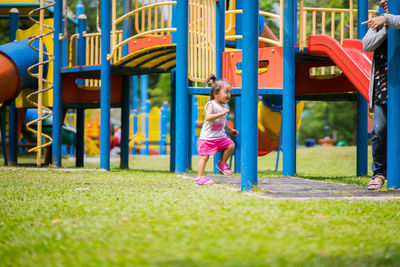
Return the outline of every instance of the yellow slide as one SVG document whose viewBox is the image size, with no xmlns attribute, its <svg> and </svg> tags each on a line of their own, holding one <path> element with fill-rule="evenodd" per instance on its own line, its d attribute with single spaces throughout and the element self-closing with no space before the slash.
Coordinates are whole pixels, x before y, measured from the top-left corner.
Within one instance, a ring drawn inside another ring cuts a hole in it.
<svg viewBox="0 0 400 267">
<path fill-rule="evenodd" d="M 281 132 L 282 114 L 282 110 L 280 105 L 275 105 L 267 103 L 264 98 L 264 101 L 259 101 L 258 106 L 258 155 L 261 156 L 265 155 L 271 152 L 277 148 L 279 144 L 279 137 Z M 304 101 L 297 102 L 297 108 L 296 112 L 297 116 L 297 129 L 299 129 L 301 122 L 301 116 L 304 106 Z"/>
</svg>

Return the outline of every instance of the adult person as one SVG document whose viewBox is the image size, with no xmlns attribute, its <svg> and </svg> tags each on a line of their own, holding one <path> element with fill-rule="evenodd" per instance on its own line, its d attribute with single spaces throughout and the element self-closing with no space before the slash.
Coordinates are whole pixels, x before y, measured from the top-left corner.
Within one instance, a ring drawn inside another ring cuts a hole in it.
<svg viewBox="0 0 400 267">
<path fill-rule="evenodd" d="M 388 0 L 380 0 L 379 4 L 385 12 L 383 15 L 375 17 L 361 24 L 367 24 L 369 28 L 366 34 L 362 39 L 363 47 L 366 52 L 374 52 L 373 57 L 370 76 L 369 93 L 369 107 L 374 110 L 374 115 L 372 135 L 372 154 L 373 160 L 371 168 L 373 172 L 371 179 L 368 185 L 368 190 L 375 190 L 381 188 L 385 183 L 387 171 L 387 70 L 388 66 L 387 49 L 387 32 L 389 26 L 400 30 L 400 16 L 396 15 L 390 14 L 388 10 Z"/>
</svg>

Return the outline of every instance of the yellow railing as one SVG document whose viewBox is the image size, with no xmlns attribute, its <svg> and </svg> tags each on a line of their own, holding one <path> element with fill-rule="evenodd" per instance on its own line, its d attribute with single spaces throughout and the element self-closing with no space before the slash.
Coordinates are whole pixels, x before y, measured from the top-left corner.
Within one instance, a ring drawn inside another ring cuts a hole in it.
<svg viewBox="0 0 400 267">
<path fill-rule="evenodd" d="M 233 40 L 242 39 L 242 35 L 232 35 L 231 33 L 233 30 L 235 26 L 235 21 L 237 24 L 235 17 L 236 14 L 242 14 L 243 11 L 234 9 L 234 1 L 230 1 L 229 4 L 228 9 L 225 13 L 226 27 L 225 32 L 226 34 L 225 39 L 228 40 Z M 259 37 L 259 41 L 267 43 L 275 46 L 279 46 L 282 45 L 283 35 L 283 27 L 280 27 L 279 32 L 279 41 L 274 40 L 269 38 Z M 275 19 L 279 21 L 280 25 L 283 25 L 283 18 L 279 15 L 273 13 L 262 11 L 258 13 L 266 18 L 271 18 Z M 279 0 L 280 8 L 281 15 L 283 11 L 283 0 Z"/>
<path fill-rule="evenodd" d="M 85 65 L 101 65 L 101 33 L 88 33 L 84 32 L 83 37 L 85 38 L 86 44 Z M 69 57 L 68 61 L 70 67 L 76 65 L 73 59 L 74 53 L 72 52 L 77 50 L 72 48 L 74 47 L 78 38 L 80 38 L 79 34 L 75 34 L 70 37 L 69 50 Z M 85 86 L 88 87 L 96 87 L 94 88 L 100 87 L 100 80 L 96 79 L 85 79 Z M 111 63 L 114 63 L 122 57 L 122 47 L 119 47 L 114 54 L 113 59 L 112 57 Z M 116 31 L 116 37 L 118 41 L 122 41 L 122 31 Z"/>
<path fill-rule="evenodd" d="M 215 33 L 216 25 L 215 15 L 216 7 L 215 0 L 190 0 L 189 3 L 189 71 L 188 75 L 190 80 L 197 82 L 203 82 L 210 73 L 216 73 L 216 31 Z"/>
<path fill-rule="evenodd" d="M 153 21 L 158 20 L 158 16 L 159 8 L 161 11 L 163 7 L 168 7 L 170 10 L 173 5 L 177 5 L 175 1 L 151 0 L 146 1 L 142 1 L 142 6 L 136 9 L 129 12 L 118 18 L 116 17 L 116 13 L 117 5 L 116 0 L 113 0 L 112 9 L 112 20 L 111 51 L 109 55 L 106 56 L 108 60 L 114 59 L 117 52 L 123 46 L 127 44 L 132 40 L 144 37 L 155 35 L 159 35 L 168 33 L 176 31 L 176 28 L 170 27 L 171 23 L 170 22 L 171 16 L 166 16 L 169 18 L 166 22 L 166 25 L 164 25 L 165 16 L 160 14 L 161 15 L 160 28 L 158 28 L 158 22 L 156 23 Z M 142 25 L 146 24 L 148 27 L 141 28 L 145 31 L 139 31 L 134 35 L 127 38 L 123 40 L 117 38 L 117 29 L 118 25 L 126 19 L 132 17 L 139 17 L 141 14 L 142 21 Z M 147 24 L 145 19 L 147 12 Z M 153 11 L 154 15 L 151 15 Z M 161 23 L 162 20 L 164 23 Z"/>
<path fill-rule="evenodd" d="M 300 0 L 299 5 L 300 10 L 299 13 L 299 47 L 301 51 L 307 46 L 308 36 L 317 34 L 328 35 L 342 43 L 344 39 L 353 39 L 357 36 L 354 30 L 357 23 L 357 16 L 358 10 L 354 8 L 353 1 L 349 0 L 349 9 L 331 8 L 320 8 L 304 7 L 304 1 Z M 324 76 L 327 68 L 323 67 L 321 68 L 311 68 L 311 74 L 314 75 L 318 73 Z M 330 69 L 330 74 L 335 75 L 341 72 L 337 67 L 332 66 Z M 368 17 L 370 18 L 376 14 L 376 10 L 368 10 Z"/>
<path fill-rule="evenodd" d="M 156 6 L 144 8 L 148 4 L 154 4 L 159 3 L 172 2 L 167 0 L 148 0 L 146 1 L 142 0 L 140 1 L 135 1 L 135 9 L 140 11 L 134 14 L 135 28 L 136 33 L 142 33 L 159 27 L 162 28 L 172 28 L 172 5 L 166 5 Z M 165 35 L 167 32 L 160 32 L 159 35 Z"/>
<path fill-rule="evenodd" d="M 300 10 L 299 14 L 300 18 L 299 29 L 299 45 L 301 49 L 307 46 L 308 35 L 313 35 L 317 34 L 328 35 L 336 39 L 341 43 L 345 38 L 352 39 L 356 36 L 354 30 L 357 23 L 357 9 L 353 9 L 353 1 L 349 0 L 349 9 L 329 8 L 320 8 L 304 7 L 303 0 L 300 0 Z M 369 10 L 368 13 L 369 18 L 376 14 L 376 10 Z"/>
<path fill-rule="evenodd" d="M 274 40 L 269 38 L 259 37 L 259 41 L 271 44 L 275 46 L 279 46 L 282 45 L 282 42 L 281 42 L 283 34 L 283 29 L 281 26 L 280 32 L 279 41 Z M 264 16 L 265 17 L 273 18 L 278 20 L 281 21 L 281 16 L 279 15 L 268 12 L 260 11 L 259 14 Z M 226 35 L 225 38 L 227 40 L 233 40 L 242 39 L 242 35 Z M 229 16 L 235 14 L 241 14 L 244 12 L 241 10 L 230 10 L 226 12 L 226 15 Z"/>
<path fill-rule="evenodd" d="M 68 67 L 71 67 L 76 65 L 76 63 L 74 59 L 74 56 L 77 50 L 76 49 L 76 41 L 79 37 L 79 34 L 77 33 L 72 35 L 71 36 L 69 40 L 68 57 Z"/>
</svg>

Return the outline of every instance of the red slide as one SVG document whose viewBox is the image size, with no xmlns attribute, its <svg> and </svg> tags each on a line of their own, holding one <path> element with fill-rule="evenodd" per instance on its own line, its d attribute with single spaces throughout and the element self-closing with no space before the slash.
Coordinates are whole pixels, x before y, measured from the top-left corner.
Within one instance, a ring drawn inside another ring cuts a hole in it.
<svg viewBox="0 0 400 267">
<path fill-rule="evenodd" d="M 310 55 L 328 57 L 343 71 L 343 73 L 353 85 L 362 95 L 368 102 L 368 92 L 370 71 L 371 65 L 372 53 L 363 52 L 362 41 L 357 39 L 353 40 L 348 39 L 344 40 L 342 46 L 338 41 L 331 37 L 324 35 L 310 35 L 308 41 L 308 51 Z"/>
</svg>

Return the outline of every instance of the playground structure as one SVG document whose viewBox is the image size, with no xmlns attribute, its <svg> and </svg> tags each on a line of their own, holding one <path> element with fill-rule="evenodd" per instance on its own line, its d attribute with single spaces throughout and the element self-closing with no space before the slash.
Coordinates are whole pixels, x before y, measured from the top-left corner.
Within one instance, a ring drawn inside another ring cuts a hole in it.
<svg viewBox="0 0 400 267">
<path fill-rule="evenodd" d="M 300 0 L 299 47 L 296 46 L 296 6 L 294 0 L 280 2 L 282 16 L 270 16 L 280 18 L 281 28 L 278 41 L 273 38 L 260 37 L 258 5 L 257 1 L 236 1 L 236 6 L 225 14 L 225 1 L 205 0 L 192 0 L 135 2 L 137 6 L 133 10 L 130 1 L 124 1 L 123 16 L 116 18 L 116 1 L 103 0 L 101 4 L 101 31 L 112 34 L 86 33 L 86 17 L 82 14 L 78 16 L 78 34 L 70 38 L 70 45 L 76 52 L 76 60 L 70 58 L 69 65 L 62 67 L 63 49 L 63 1 L 56 1 L 54 5 L 54 36 L 60 36 L 54 40 L 52 76 L 54 85 L 52 97 L 53 127 L 52 161 L 55 166 L 61 166 L 61 127 L 63 108 L 77 108 L 77 166 L 83 166 L 83 147 L 84 109 L 101 107 L 100 167 L 109 170 L 110 132 L 110 107 L 121 107 L 121 168 L 128 168 L 129 142 L 129 104 L 130 76 L 151 73 L 172 72 L 172 76 L 171 131 L 171 172 L 184 173 L 190 166 L 191 152 L 189 146 L 190 129 L 188 116 L 192 110 L 189 95 L 209 95 L 209 88 L 198 87 L 196 83 L 202 81 L 208 73 L 213 72 L 231 82 L 235 99 L 235 126 L 241 133 L 236 139 L 237 146 L 235 171 L 241 171 L 242 189 L 248 190 L 257 183 L 257 158 L 261 134 L 258 125 L 258 95 L 282 99 L 273 105 L 282 106 L 282 121 L 283 163 L 283 175 L 295 176 L 295 164 L 296 100 L 333 100 L 337 99 L 358 100 L 357 175 L 365 175 L 367 171 L 367 92 L 369 77 L 370 60 L 363 51 L 359 41 L 345 39 L 345 18 L 349 17 L 350 30 L 354 24 L 354 13 L 358 16 L 358 38 L 362 37 L 367 29 L 359 23 L 368 19 L 368 7 L 360 0 L 357 11 L 353 10 L 352 0 L 348 10 L 338 10 L 306 9 Z M 389 187 L 399 187 L 400 165 L 395 161 L 400 142 L 394 141 L 394 136 L 400 129 L 389 127 L 388 141 L 394 144 L 388 151 L 389 166 L 394 168 L 388 173 Z M 225 51 L 225 16 L 234 16 L 236 22 L 235 35 L 227 35 L 229 41 L 236 40 L 238 50 Z M 331 27 L 331 36 L 324 35 L 327 28 L 323 22 L 330 19 Z M 388 36 L 394 40 L 389 49 L 389 59 L 397 40 L 393 32 Z M 335 20 L 339 13 L 341 32 L 338 39 Z M 397 110 L 389 121 L 393 126 L 400 116 Z M 389 74 L 389 87 L 397 85 L 393 82 L 399 78 Z M 317 27 L 316 22 L 319 11 L 323 27 Z M 135 35 L 131 34 L 131 21 L 135 21 Z M 260 48 L 259 41 L 275 46 Z M 393 10 L 400 10 L 398 3 L 391 3 Z M 321 28 L 321 35 L 316 35 L 317 28 Z M 188 78 L 195 84 L 188 87 Z M 311 15 L 313 23 L 309 26 L 308 20 Z M 351 29 L 347 38 L 354 37 Z M 389 110 L 395 108 L 389 103 Z"/>
</svg>

